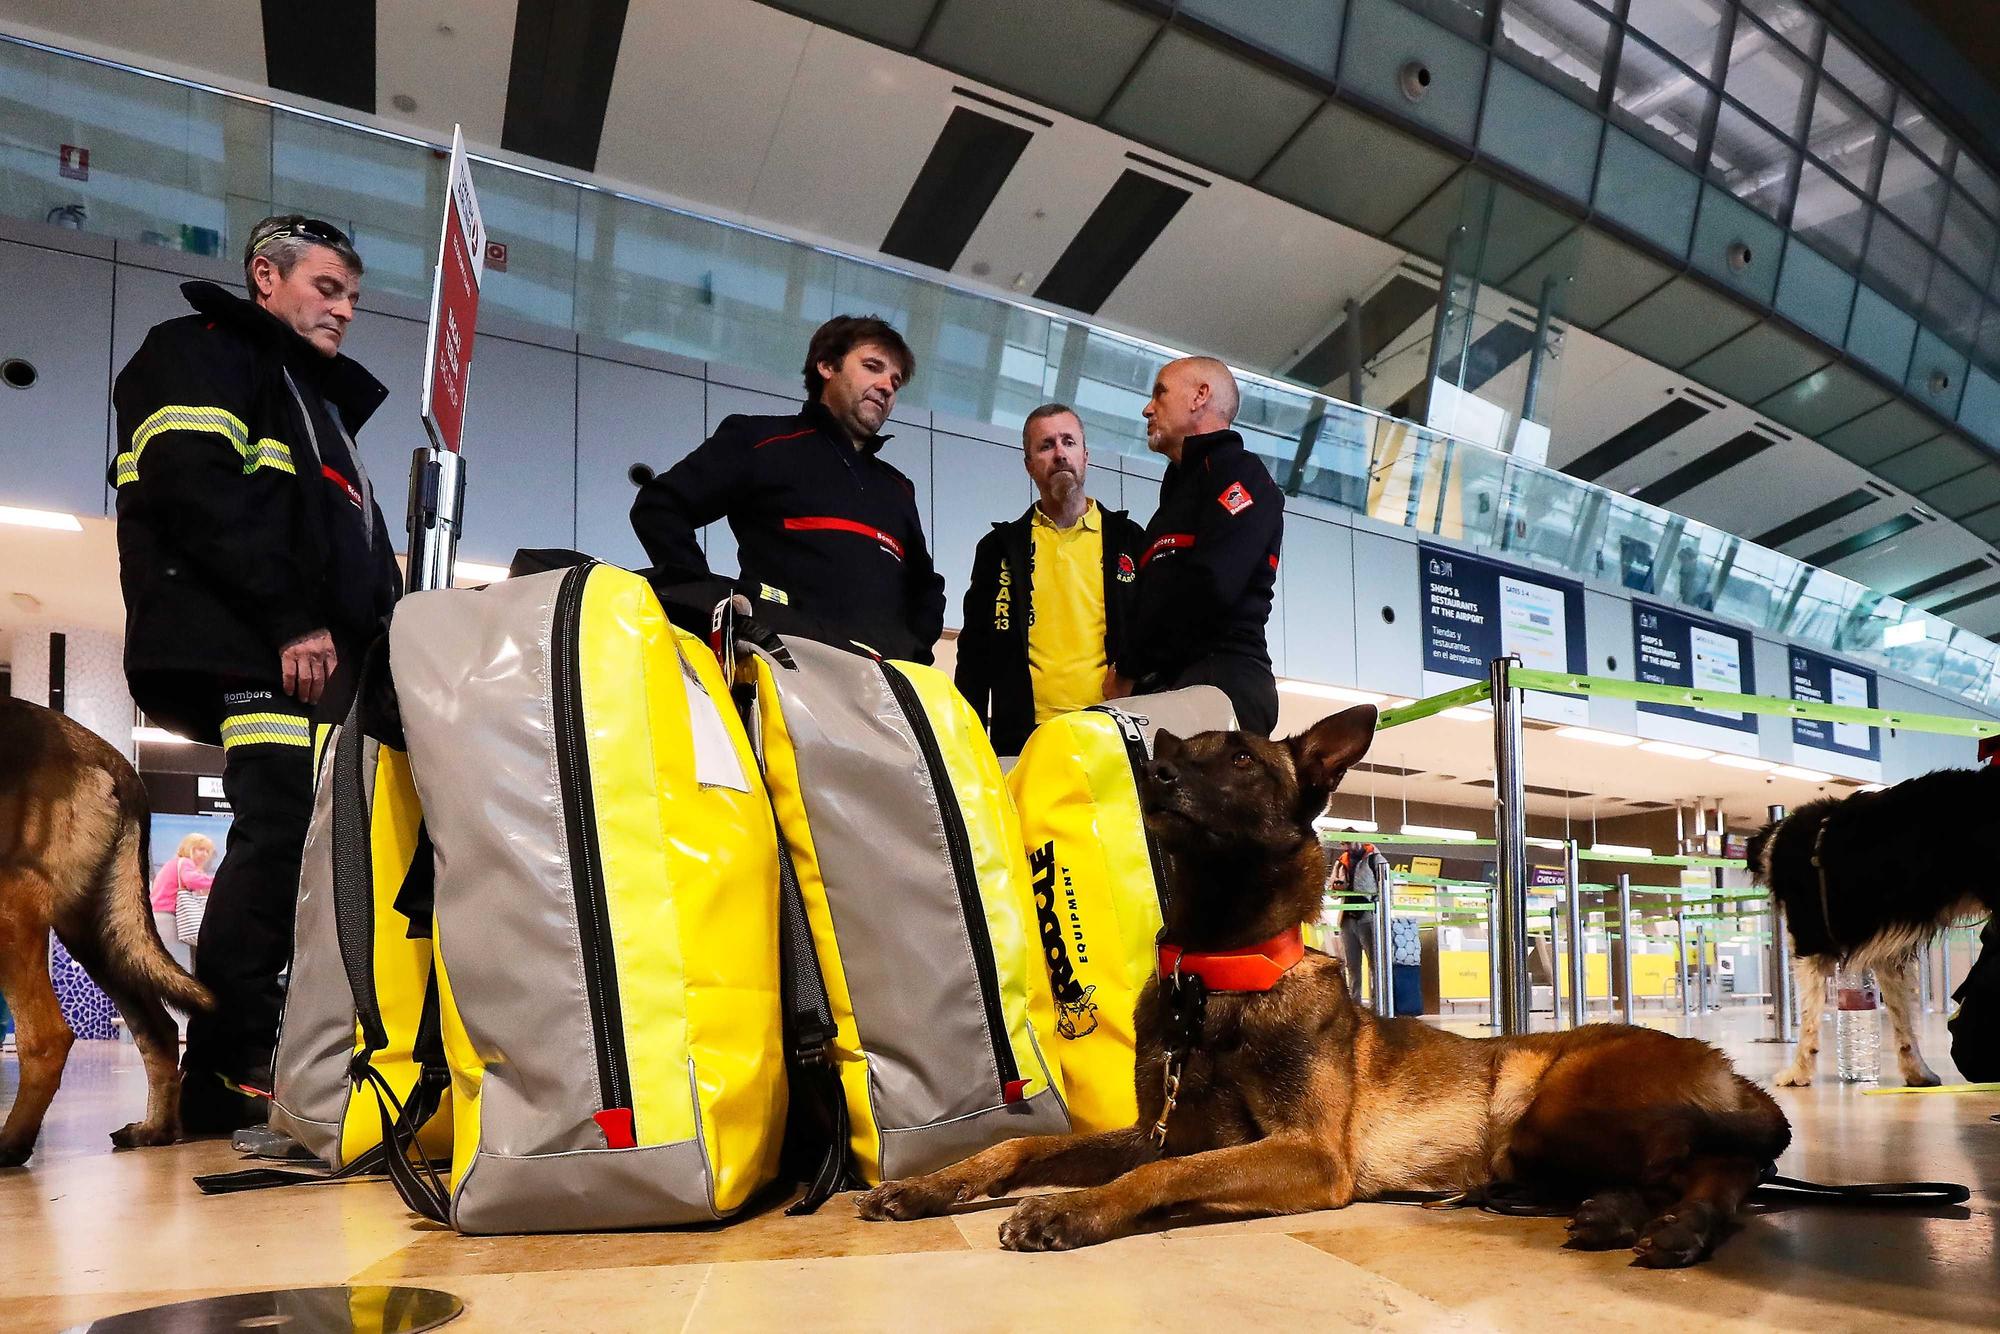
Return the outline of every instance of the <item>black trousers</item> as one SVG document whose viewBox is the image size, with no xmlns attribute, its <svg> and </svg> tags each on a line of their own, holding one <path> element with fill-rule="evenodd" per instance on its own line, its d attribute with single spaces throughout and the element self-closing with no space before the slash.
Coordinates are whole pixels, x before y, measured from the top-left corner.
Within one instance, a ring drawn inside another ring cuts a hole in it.
<svg viewBox="0 0 2000 1334">
<path fill-rule="evenodd" d="M 234 815 L 224 858 L 212 886 L 195 953 L 195 974 L 216 996 L 215 1010 L 190 1017 L 184 1063 L 188 1073 L 261 1083 L 270 1070 L 284 998 L 284 977 L 290 962 L 302 850 L 313 806 L 313 711 L 275 689 L 235 687 L 221 690 L 221 728 L 225 752 L 223 788 Z"/>
<path fill-rule="evenodd" d="M 1212 685 L 1222 690 L 1229 698 L 1236 716 L 1239 730 L 1265 736 L 1276 726 L 1279 707 L 1274 673 L 1269 663 L 1245 656 L 1217 653 L 1198 660 L 1184 668 L 1159 689 L 1175 689 L 1201 684 Z"/>
</svg>

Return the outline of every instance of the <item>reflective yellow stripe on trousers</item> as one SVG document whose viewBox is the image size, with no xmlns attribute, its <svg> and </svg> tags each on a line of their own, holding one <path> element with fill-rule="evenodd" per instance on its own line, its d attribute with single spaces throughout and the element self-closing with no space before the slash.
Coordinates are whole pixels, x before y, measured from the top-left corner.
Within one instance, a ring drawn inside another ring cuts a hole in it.
<svg viewBox="0 0 2000 1334">
<path fill-rule="evenodd" d="M 312 724 L 305 716 L 292 714 L 264 712 L 227 715 L 220 728 L 224 750 L 246 745 L 275 744 L 311 749 L 313 744 Z"/>
</svg>

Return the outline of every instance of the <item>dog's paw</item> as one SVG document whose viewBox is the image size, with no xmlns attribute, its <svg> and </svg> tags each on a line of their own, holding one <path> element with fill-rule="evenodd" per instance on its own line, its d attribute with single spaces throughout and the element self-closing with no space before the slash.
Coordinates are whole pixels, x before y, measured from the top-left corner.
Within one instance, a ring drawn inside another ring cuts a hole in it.
<svg viewBox="0 0 2000 1334">
<path fill-rule="evenodd" d="M 1567 1226 L 1568 1239 L 1564 1245 L 1575 1250 L 1607 1250 L 1633 1246 L 1637 1238 L 1639 1225 L 1644 1221 L 1643 1204 L 1637 1197 L 1613 1194 L 1588 1198 L 1579 1207 Z"/>
<path fill-rule="evenodd" d="M 1777 1074 L 1773 1081 L 1776 1087 L 1809 1087 L 1814 1080 L 1810 1070 L 1794 1065 Z"/>
<path fill-rule="evenodd" d="M 1905 1087 L 1936 1087 L 1942 1083 L 1941 1078 L 1926 1065 L 1919 1064 L 1913 1069 L 1904 1067 L 1901 1072 Z"/>
<path fill-rule="evenodd" d="M 963 1188 L 940 1173 L 887 1182 L 861 1195 L 856 1202 L 857 1212 L 862 1219 L 872 1221 L 907 1221 L 941 1214 L 951 1205 L 964 1202 L 969 1198 Z"/>
<path fill-rule="evenodd" d="M 1713 1244 L 1716 1228 L 1715 1211 L 1710 1205 L 1697 1203 L 1680 1206 L 1675 1212 L 1662 1215 L 1645 1226 L 1634 1248 L 1637 1266 L 1650 1268 L 1675 1268 L 1691 1266 L 1705 1258 Z"/>
<path fill-rule="evenodd" d="M 1088 1208 L 1076 1207 L 1070 1195 L 1032 1196 L 1017 1207 L 998 1231 L 1001 1247 L 1013 1251 L 1046 1251 L 1074 1249 L 1106 1240 L 1113 1234 Z"/>
<path fill-rule="evenodd" d="M 32 1154 L 33 1144 L 18 1146 L 0 1145 L 0 1170 L 24 1166 Z"/>
<path fill-rule="evenodd" d="M 115 1148 L 126 1149 L 172 1145 L 179 1137 L 178 1125 L 157 1126 L 148 1122 L 133 1122 L 111 1133 L 110 1138 Z"/>
</svg>

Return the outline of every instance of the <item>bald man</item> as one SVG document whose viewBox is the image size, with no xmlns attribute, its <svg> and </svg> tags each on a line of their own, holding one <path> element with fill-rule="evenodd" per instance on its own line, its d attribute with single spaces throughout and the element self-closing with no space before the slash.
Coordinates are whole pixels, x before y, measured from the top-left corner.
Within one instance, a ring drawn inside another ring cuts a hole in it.
<svg viewBox="0 0 2000 1334">
<path fill-rule="evenodd" d="M 1222 361 L 1193 356 L 1169 363 L 1159 372 L 1145 410 L 1149 449 L 1169 459 L 1158 510 L 1147 527 L 1125 640 L 1105 685 L 1108 697 L 1209 683 L 1228 694 L 1242 729 L 1267 735 L 1278 719 L 1276 685 L 1266 640 L 1282 540 L 1284 497 L 1264 466 L 1231 428 L 1241 399 L 1234 377 Z"/>
</svg>

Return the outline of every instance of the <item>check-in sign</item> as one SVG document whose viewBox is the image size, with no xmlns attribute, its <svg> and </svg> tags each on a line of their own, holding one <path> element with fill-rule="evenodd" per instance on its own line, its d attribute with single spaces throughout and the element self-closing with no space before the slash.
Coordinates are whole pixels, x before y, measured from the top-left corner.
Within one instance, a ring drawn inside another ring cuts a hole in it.
<svg viewBox="0 0 2000 1334">
<path fill-rule="evenodd" d="M 484 225 L 470 176 L 461 128 L 455 126 L 448 178 L 447 200 L 431 302 L 421 415 L 435 445 L 456 453 L 461 447 L 482 272 L 486 250 Z"/>
</svg>

